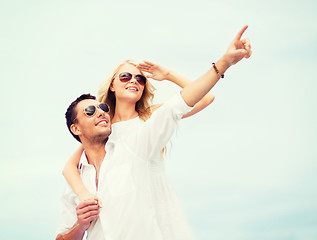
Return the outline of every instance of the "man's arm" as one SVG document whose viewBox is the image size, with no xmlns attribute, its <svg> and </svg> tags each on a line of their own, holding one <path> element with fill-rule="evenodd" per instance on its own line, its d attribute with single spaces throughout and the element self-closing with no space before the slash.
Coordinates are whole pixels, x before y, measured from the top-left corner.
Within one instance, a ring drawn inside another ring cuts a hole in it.
<svg viewBox="0 0 317 240">
<path fill-rule="evenodd" d="M 72 228 L 64 232 L 57 235 L 56 240 L 81 240 L 83 237 L 85 232 L 89 227 L 91 222 L 99 217 L 99 206 L 97 201 L 95 200 L 88 200 L 81 203 L 76 207 L 77 221 L 72 227 Z"/>
<path fill-rule="evenodd" d="M 83 237 L 86 230 L 80 228 L 80 223 L 79 225 L 78 221 L 77 221 L 70 230 L 67 231 L 63 233 L 58 234 L 58 237 L 57 235 L 56 240 L 81 240 Z"/>
</svg>

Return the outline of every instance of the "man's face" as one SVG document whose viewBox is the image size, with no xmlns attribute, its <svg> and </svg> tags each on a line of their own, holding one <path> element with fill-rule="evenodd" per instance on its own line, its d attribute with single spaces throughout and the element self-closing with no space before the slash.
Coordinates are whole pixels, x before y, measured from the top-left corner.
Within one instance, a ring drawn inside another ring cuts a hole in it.
<svg viewBox="0 0 317 240">
<path fill-rule="evenodd" d="M 87 99 L 78 103 L 75 109 L 77 112 L 76 120 L 74 124 L 72 124 L 71 129 L 75 135 L 79 136 L 82 142 L 85 139 L 89 141 L 98 142 L 104 142 L 111 132 L 111 128 L 110 117 L 108 113 L 99 108 L 100 102 L 91 99 Z M 85 112 L 85 109 L 90 106 L 95 106 L 95 112 L 92 116 L 88 116 Z"/>
</svg>

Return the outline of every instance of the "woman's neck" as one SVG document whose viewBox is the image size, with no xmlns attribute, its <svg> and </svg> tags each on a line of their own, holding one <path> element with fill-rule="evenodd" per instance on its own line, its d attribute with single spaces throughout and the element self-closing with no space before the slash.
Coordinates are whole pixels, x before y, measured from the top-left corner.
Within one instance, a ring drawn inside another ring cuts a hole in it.
<svg viewBox="0 0 317 240">
<path fill-rule="evenodd" d="M 115 114 L 112 120 L 112 124 L 117 122 L 130 120 L 139 116 L 138 112 L 135 109 L 135 103 L 121 102 L 116 102 Z"/>
</svg>

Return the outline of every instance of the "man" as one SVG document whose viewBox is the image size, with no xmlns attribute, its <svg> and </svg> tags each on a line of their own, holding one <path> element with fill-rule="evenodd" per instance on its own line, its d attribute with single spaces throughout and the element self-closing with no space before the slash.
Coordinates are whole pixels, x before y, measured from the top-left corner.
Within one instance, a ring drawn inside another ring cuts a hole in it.
<svg viewBox="0 0 317 240">
<path fill-rule="evenodd" d="M 78 141 L 82 143 L 84 150 L 80 163 L 80 171 L 82 179 L 85 185 L 91 193 L 97 193 L 99 171 L 106 154 L 105 145 L 111 132 L 111 126 L 108 106 L 97 101 L 95 97 L 89 94 L 83 94 L 70 104 L 65 115 L 68 128 L 71 133 Z M 100 239 L 101 229 L 99 215 L 99 206 L 97 201 L 93 199 L 82 202 L 78 204 L 79 200 L 71 188 L 68 185 L 66 191 L 62 199 L 63 203 L 63 209 L 61 221 L 56 240 L 65 239 L 82 239 L 88 229 L 88 235 L 90 239 Z"/>
</svg>

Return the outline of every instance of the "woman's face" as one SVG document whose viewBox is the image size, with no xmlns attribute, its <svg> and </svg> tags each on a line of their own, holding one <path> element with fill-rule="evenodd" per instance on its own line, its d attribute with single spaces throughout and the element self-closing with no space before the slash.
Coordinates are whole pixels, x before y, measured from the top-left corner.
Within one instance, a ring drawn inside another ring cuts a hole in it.
<svg viewBox="0 0 317 240">
<path fill-rule="evenodd" d="M 119 68 L 119 69 L 118 73 L 112 83 L 110 87 L 110 90 L 114 93 L 116 97 L 116 101 L 127 101 L 135 104 L 138 100 L 139 101 L 142 96 L 144 89 L 144 85 L 138 81 L 137 82 L 136 75 L 140 75 L 142 73 L 136 67 L 130 64 L 126 64 Z M 129 73 L 132 75 L 132 78 L 128 81 Z M 122 79 L 123 76 L 123 82 L 120 78 L 120 74 Z M 137 76 L 137 78 L 139 77 L 141 76 Z"/>
</svg>

